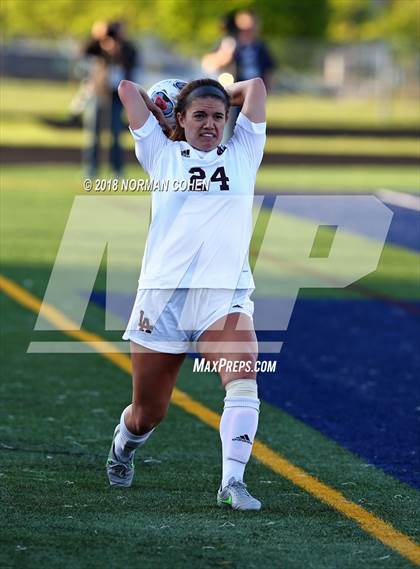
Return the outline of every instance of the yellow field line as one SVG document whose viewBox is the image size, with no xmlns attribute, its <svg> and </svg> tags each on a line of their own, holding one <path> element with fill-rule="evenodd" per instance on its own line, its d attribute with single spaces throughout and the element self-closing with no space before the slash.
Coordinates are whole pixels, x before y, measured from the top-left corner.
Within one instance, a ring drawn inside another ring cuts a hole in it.
<svg viewBox="0 0 420 569">
<path fill-rule="evenodd" d="M 406 535 L 396 529 L 390 524 L 349 500 L 344 495 L 320 481 L 300 468 L 294 465 L 260 441 L 254 440 L 253 454 L 256 459 L 273 471 L 289 480 L 297 486 L 303 489 L 342 514 L 356 522 L 363 530 L 414 563 L 420 566 L 420 547 Z M 120 352 L 115 353 L 115 346 L 93 333 L 82 330 L 68 330 L 76 324 L 52 306 L 43 303 L 43 316 L 64 334 L 88 343 L 94 350 L 126 372 L 131 374 L 131 362 L 128 356 Z M 193 399 L 185 393 L 176 388 L 173 394 L 172 402 L 214 429 L 218 430 L 220 419 L 219 415 Z M 0 289 L 20 304 L 38 314 L 41 307 L 41 300 L 8 278 L 0 275 Z M 113 352 L 103 351 L 106 346 L 112 347 Z M 99 349 L 97 342 L 102 342 Z"/>
</svg>

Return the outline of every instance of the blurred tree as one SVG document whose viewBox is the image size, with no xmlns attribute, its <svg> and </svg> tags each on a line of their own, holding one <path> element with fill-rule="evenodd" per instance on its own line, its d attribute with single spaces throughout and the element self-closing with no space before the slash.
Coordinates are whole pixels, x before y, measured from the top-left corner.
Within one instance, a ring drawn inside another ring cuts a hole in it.
<svg viewBox="0 0 420 569">
<path fill-rule="evenodd" d="M 93 21 L 107 19 L 123 19 L 128 22 L 132 31 L 155 33 L 168 42 L 175 44 L 184 51 L 191 53 L 208 49 L 220 38 L 220 21 L 222 16 L 231 10 L 253 7 L 261 17 L 263 24 L 263 34 L 273 39 L 284 37 L 316 38 L 325 36 L 328 22 L 328 0 L 200 0 L 120 0 L 116 2 L 109 0 L 43 0 L 38 2 L 31 0 L 2 0 L 0 4 L 0 20 L 4 37 L 43 37 L 53 39 L 69 37 L 83 38 L 88 35 Z"/>
<path fill-rule="evenodd" d="M 263 24 L 262 28 L 264 37 L 275 39 L 288 37 L 316 38 L 325 36 L 328 23 L 328 0 L 200 0 L 156 0 L 154 4 L 155 29 L 159 31 L 162 37 L 193 53 L 213 46 L 220 38 L 220 21 L 223 15 L 236 9 L 253 8 L 259 16 Z"/>
<path fill-rule="evenodd" d="M 203 0 L 199 2 L 195 0 L 155 0 L 153 4 L 153 12 L 154 24 L 152 29 L 158 33 L 162 39 L 175 45 L 183 51 L 196 54 L 214 45 L 220 37 L 221 31 L 220 22 L 223 15 L 232 10 L 251 6 L 253 2 L 244 2 L 244 0 Z"/>
<path fill-rule="evenodd" d="M 329 37 L 336 41 L 387 40 L 398 46 L 409 44 L 418 46 L 420 42 L 420 0 L 330 0 L 331 13 L 329 29 Z"/>
<path fill-rule="evenodd" d="M 420 0 L 387 0 L 384 4 L 385 6 L 373 21 L 366 22 L 363 27 L 362 32 L 362 39 L 371 39 L 384 38 L 390 40 L 396 45 L 403 45 L 408 44 L 420 46 Z"/>
<path fill-rule="evenodd" d="M 2 0 L 0 4 L 0 22 L 3 32 L 3 37 L 41 37 L 53 39 L 58 39 L 71 37 L 84 38 L 89 34 L 92 23 L 97 20 L 112 19 L 123 19 L 130 23 L 137 20 L 139 16 L 139 3 L 128 0 L 120 0 L 116 2 L 92 0 L 44 0 L 37 2 L 30 0 Z"/>
<path fill-rule="evenodd" d="M 254 8 L 262 20 L 264 37 L 273 41 L 285 38 L 312 39 L 328 38 L 337 41 L 352 41 L 386 39 L 396 43 L 407 42 L 419 44 L 420 0 L 200 0 L 115 0 L 0 0 L 0 22 L 4 38 L 21 36 L 60 39 L 71 37 L 81 39 L 88 36 L 92 24 L 95 20 L 112 19 L 123 19 L 130 25 L 131 31 L 153 33 L 187 53 L 196 53 L 209 49 L 220 37 L 220 20 L 225 13 L 240 8 Z"/>
<path fill-rule="evenodd" d="M 329 5 L 328 0 L 266 0 L 262 1 L 257 1 L 252 3 L 256 11 L 261 17 L 263 24 L 263 31 L 267 37 L 276 38 L 305 38 L 309 39 L 324 38 L 327 32 L 329 16 Z"/>
<path fill-rule="evenodd" d="M 329 31 L 329 37 L 334 40 L 339 41 L 355 41 L 360 39 L 360 33 L 362 24 L 370 19 L 373 5 L 370 0 L 329 0 L 331 12 Z"/>
</svg>

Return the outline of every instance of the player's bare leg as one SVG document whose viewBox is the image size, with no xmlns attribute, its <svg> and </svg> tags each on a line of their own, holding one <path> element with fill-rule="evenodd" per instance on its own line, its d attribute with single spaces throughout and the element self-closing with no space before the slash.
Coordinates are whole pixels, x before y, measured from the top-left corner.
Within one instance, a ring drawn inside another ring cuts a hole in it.
<svg viewBox="0 0 420 569">
<path fill-rule="evenodd" d="M 221 368 L 219 373 L 222 383 L 226 390 L 225 404 L 220 424 L 220 435 L 222 443 L 222 480 L 217 499 L 218 504 L 241 510 L 259 510 L 262 504 L 249 494 L 243 481 L 244 472 L 252 451 L 252 447 L 258 424 L 259 404 L 256 379 L 255 364 L 257 358 L 258 346 L 252 319 L 243 313 L 234 313 L 226 316 L 216 322 L 199 337 L 199 351 L 208 361 L 218 362 L 223 358 L 229 362 L 243 362 L 242 371 L 234 371 L 228 367 Z"/>
<path fill-rule="evenodd" d="M 133 456 L 136 449 L 145 443 L 155 428 L 165 417 L 179 370 L 185 358 L 185 354 L 167 354 L 155 352 L 142 347 L 132 342 L 131 347 L 133 386 L 133 392 L 132 403 L 123 412 L 115 431 L 107 463 L 107 473 L 111 485 L 130 486 L 133 480 L 134 472 Z"/>
<path fill-rule="evenodd" d="M 131 342 L 131 350 L 133 385 L 133 394 L 132 403 L 127 409 L 125 415 L 126 426 L 136 435 L 142 435 L 149 431 L 159 424 L 165 417 L 180 368 L 185 358 L 185 354 L 171 354 L 154 352 Z"/>
</svg>

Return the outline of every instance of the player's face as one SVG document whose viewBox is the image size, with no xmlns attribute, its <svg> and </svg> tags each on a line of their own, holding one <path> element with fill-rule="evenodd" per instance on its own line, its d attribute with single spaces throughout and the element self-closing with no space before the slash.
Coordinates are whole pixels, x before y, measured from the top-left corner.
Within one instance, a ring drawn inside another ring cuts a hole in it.
<svg viewBox="0 0 420 569">
<path fill-rule="evenodd" d="M 221 142 L 223 135 L 223 131 L 227 118 L 225 106 L 222 100 L 211 97 L 195 98 L 186 110 L 184 115 L 178 114 L 178 120 L 181 126 L 184 128 L 186 141 L 192 146 L 200 150 L 207 151 L 215 149 Z"/>
</svg>

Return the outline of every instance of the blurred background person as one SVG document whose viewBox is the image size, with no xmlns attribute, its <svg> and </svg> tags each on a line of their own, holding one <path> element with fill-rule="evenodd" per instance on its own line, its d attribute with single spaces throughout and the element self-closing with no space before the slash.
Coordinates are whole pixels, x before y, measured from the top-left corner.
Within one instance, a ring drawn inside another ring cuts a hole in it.
<svg viewBox="0 0 420 569">
<path fill-rule="evenodd" d="M 274 59 L 264 41 L 259 38 L 260 30 L 260 24 L 254 10 L 247 9 L 229 13 L 224 17 L 223 24 L 225 35 L 218 47 L 214 52 L 207 54 L 201 59 L 204 72 L 217 74 L 223 71 L 231 74 L 230 78 L 226 74 L 226 82 L 242 81 L 258 77 L 262 78 L 268 91 L 271 85 L 272 74 L 276 66 Z M 231 111 L 227 136 L 231 136 L 240 109 L 235 107 Z M 224 76 L 218 78 L 223 82 Z"/>
<path fill-rule="evenodd" d="M 84 49 L 84 55 L 90 60 L 89 75 L 87 82 L 88 96 L 84 114 L 84 123 L 86 136 L 84 158 L 86 174 L 90 177 L 96 177 L 100 165 L 101 149 L 101 135 L 105 127 L 109 127 L 111 135 L 110 151 L 109 158 L 111 168 L 116 176 L 121 176 L 124 164 L 123 151 L 120 141 L 120 136 L 123 128 L 122 107 L 117 90 L 119 82 L 123 79 L 132 79 L 138 63 L 138 53 L 133 44 L 126 39 L 124 22 L 96 22 L 92 28 L 92 37 Z"/>
<path fill-rule="evenodd" d="M 262 78 L 268 90 L 271 85 L 271 81 L 272 73 L 275 67 L 275 62 L 267 46 L 263 40 L 259 39 L 259 23 L 256 14 L 250 10 L 239 11 L 235 16 L 234 22 L 237 32 L 237 38 L 236 47 L 232 57 L 236 67 L 235 81 L 241 81 L 258 77 Z"/>
<path fill-rule="evenodd" d="M 231 73 L 233 82 L 233 78 L 236 74 L 234 60 L 234 54 L 237 44 L 237 33 L 238 31 L 235 22 L 236 11 L 231 11 L 222 17 L 220 24 L 222 38 L 219 43 L 212 52 L 203 56 L 202 61 L 202 67 L 204 72 L 215 74 L 222 71 Z"/>
</svg>

